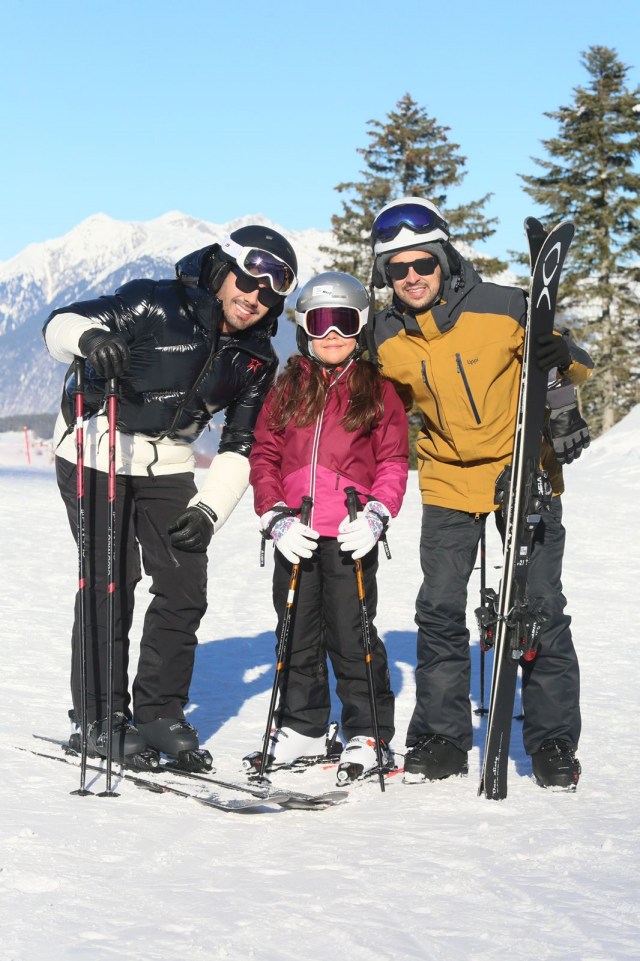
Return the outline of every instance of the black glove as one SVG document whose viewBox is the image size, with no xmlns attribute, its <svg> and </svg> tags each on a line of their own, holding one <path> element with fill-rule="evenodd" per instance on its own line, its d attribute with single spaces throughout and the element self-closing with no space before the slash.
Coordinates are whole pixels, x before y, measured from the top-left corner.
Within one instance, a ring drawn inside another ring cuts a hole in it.
<svg viewBox="0 0 640 961">
<path fill-rule="evenodd" d="M 130 366 L 130 352 L 127 344 L 121 335 L 117 333 L 109 333 L 96 327 L 82 334 L 79 340 L 79 350 L 99 376 L 109 379 L 119 377 Z"/>
<path fill-rule="evenodd" d="M 548 433 L 557 459 L 560 464 L 569 464 L 580 456 L 583 450 L 590 445 L 590 435 L 588 425 L 582 417 L 576 402 L 568 406 L 552 409 L 548 424 Z"/>
<path fill-rule="evenodd" d="M 565 338 L 561 335 L 550 333 L 539 336 L 536 343 L 535 356 L 538 367 L 545 372 L 547 372 L 556 366 L 559 370 L 566 369 L 571 363 L 571 356 L 568 344 Z"/>
<path fill-rule="evenodd" d="M 184 551 L 201 553 L 206 551 L 214 532 L 213 525 L 218 518 L 214 511 L 204 505 L 196 505 L 186 509 L 174 522 L 168 529 L 172 546 Z"/>
</svg>

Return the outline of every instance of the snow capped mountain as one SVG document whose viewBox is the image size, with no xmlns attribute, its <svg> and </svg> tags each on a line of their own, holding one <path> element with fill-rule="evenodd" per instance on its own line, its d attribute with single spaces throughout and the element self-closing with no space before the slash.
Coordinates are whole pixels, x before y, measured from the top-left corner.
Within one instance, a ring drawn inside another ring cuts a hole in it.
<svg viewBox="0 0 640 961">
<path fill-rule="evenodd" d="M 325 266 L 319 247 L 330 242 L 331 233 L 317 230 L 291 231 L 258 215 L 249 215 L 225 224 L 213 224 L 176 212 L 170 212 L 154 220 L 145 222 L 117 221 L 103 214 L 93 215 L 64 236 L 44 243 L 30 245 L 18 255 L 0 264 L 0 362 L 3 372 L 0 394 L 0 415 L 53 412 L 58 409 L 63 373 L 61 365 L 50 358 L 43 344 L 41 330 L 46 317 L 55 307 L 113 292 L 115 288 L 137 277 L 167 278 L 174 277 L 174 263 L 188 252 L 219 241 L 231 230 L 249 223 L 260 223 L 284 233 L 290 240 L 298 256 L 301 284 Z M 274 343 L 282 362 L 295 350 L 295 333 L 292 325 L 283 317 Z"/>
</svg>

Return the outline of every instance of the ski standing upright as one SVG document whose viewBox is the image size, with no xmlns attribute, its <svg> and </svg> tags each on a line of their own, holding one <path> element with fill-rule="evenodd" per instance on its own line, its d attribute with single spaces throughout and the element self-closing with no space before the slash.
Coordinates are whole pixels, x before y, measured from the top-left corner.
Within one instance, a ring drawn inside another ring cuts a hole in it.
<svg viewBox="0 0 640 961">
<path fill-rule="evenodd" d="M 532 269 L 520 388 L 512 462 L 496 482 L 497 501 L 501 491 L 505 529 L 502 577 L 495 612 L 495 648 L 484 756 L 479 792 L 490 799 L 504 799 L 507 794 L 507 775 L 510 736 L 519 661 L 535 659 L 538 635 L 545 616 L 544 611 L 531 604 L 527 592 L 527 574 L 535 532 L 543 511 L 550 501 L 551 491 L 546 474 L 539 469 L 548 375 L 540 370 L 532 358 L 535 343 L 540 336 L 552 332 L 558 288 L 563 264 L 574 234 L 574 225 L 566 220 L 547 233 L 535 218 L 525 220 Z"/>
</svg>

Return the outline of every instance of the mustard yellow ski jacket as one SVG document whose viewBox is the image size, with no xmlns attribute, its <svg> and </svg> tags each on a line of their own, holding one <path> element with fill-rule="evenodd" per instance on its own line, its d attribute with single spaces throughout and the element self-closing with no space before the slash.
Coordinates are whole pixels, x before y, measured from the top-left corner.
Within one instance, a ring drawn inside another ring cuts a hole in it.
<svg viewBox="0 0 640 961">
<path fill-rule="evenodd" d="M 417 440 L 419 480 L 423 503 L 474 513 L 494 512 L 495 480 L 512 458 L 527 306 L 525 293 L 521 289 L 482 282 L 470 263 L 461 259 L 461 272 L 445 282 L 439 304 L 415 316 L 397 300 L 374 318 L 374 339 L 381 371 L 422 414 L 423 424 Z M 562 376 L 575 384 L 586 379 L 593 365 L 588 355 L 569 340 L 572 362 Z M 562 471 L 549 444 L 544 441 L 542 459 L 556 494 L 563 491 Z"/>
</svg>

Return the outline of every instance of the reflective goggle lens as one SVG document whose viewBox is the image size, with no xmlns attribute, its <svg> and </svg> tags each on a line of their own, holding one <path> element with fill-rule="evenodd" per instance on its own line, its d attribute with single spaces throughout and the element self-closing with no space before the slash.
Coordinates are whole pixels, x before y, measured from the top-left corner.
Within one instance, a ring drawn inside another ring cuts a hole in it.
<svg viewBox="0 0 640 961">
<path fill-rule="evenodd" d="M 373 240 L 388 241 L 396 237 L 404 225 L 419 234 L 439 227 L 448 235 L 448 225 L 430 209 L 418 204 L 402 204 L 381 212 L 374 222 L 372 233 Z"/>
<path fill-rule="evenodd" d="M 266 251 L 258 249 L 250 249 L 242 259 L 240 265 L 247 274 L 254 277 L 266 277 L 274 291 L 283 297 L 295 288 L 296 278 L 291 268 L 285 263 Z"/>
<path fill-rule="evenodd" d="M 438 260 L 433 257 L 425 257 L 409 262 L 388 263 L 385 268 L 386 276 L 389 281 L 395 281 L 405 279 L 411 267 L 419 276 L 427 276 L 434 273 L 439 264 Z"/>
<path fill-rule="evenodd" d="M 361 329 L 360 314 L 355 308 L 345 307 L 322 307 L 309 310 L 305 316 L 306 331 L 309 336 L 321 339 L 333 328 L 342 336 L 347 338 L 356 336 Z"/>
</svg>

